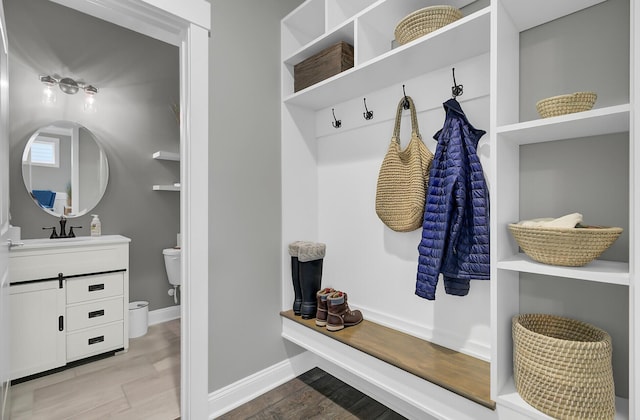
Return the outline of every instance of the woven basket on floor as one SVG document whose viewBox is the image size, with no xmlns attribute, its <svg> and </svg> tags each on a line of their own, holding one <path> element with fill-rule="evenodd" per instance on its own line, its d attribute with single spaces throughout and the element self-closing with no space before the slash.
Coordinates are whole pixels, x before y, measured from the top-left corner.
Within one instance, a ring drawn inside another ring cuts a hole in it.
<svg viewBox="0 0 640 420">
<path fill-rule="evenodd" d="M 575 92 L 577 93 L 556 96 L 540 100 L 536 104 L 536 108 L 541 117 L 545 118 L 585 111 L 592 109 L 597 98 L 597 94 L 593 92 Z"/>
<path fill-rule="evenodd" d="M 580 321 L 552 315 L 536 314 L 519 314 L 512 318 L 514 374 L 516 388 L 521 397 L 535 408 L 555 418 L 562 419 L 613 419 L 615 414 L 615 398 L 611 358 L 612 354 L 611 338 L 608 333 L 592 325 Z"/>
<path fill-rule="evenodd" d="M 402 45 L 443 27 L 461 18 L 462 14 L 460 10 L 451 6 L 442 5 L 440 6 L 433 6 L 420 9 L 410 14 L 401 20 L 397 25 L 395 29 L 395 38 L 398 43 Z"/>
<path fill-rule="evenodd" d="M 546 264 L 564 266 L 584 266 L 602 254 L 608 247 L 612 245 L 622 232 L 622 228 L 617 227 L 559 228 L 527 227 L 517 224 L 508 224 L 509 230 L 525 253 L 534 260 Z"/>
</svg>

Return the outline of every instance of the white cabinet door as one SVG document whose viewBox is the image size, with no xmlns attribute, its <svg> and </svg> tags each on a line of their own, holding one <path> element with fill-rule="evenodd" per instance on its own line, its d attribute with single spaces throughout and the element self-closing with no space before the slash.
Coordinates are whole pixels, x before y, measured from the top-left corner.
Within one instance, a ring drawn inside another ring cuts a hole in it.
<svg viewBox="0 0 640 420">
<path fill-rule="evenodd" d="M 12 350 L 20 349 L 11 353 L 11 380 L 65 365 L 66 360 L 65 302 L 64 279 L 61 288 L 58 280 L 23 284 L 12 284 L 10 288 L 10 311 L 11 327 L 10 340 Z"/>
</svg>

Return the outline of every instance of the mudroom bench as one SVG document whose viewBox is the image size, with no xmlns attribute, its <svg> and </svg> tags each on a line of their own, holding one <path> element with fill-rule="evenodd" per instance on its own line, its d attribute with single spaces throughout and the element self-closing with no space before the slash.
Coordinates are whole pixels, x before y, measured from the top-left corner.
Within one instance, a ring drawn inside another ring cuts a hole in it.
<svg viewBox="0 0 640 420">
<path fill-rule="evenodd" d="M 315 326 L 315 319 L 304 320 L 289 310 L 280 312 L 283 319 L 283 337 L 359 377 L 373 383 L 412 405 L 429 405 L 434 412 L 439 410 L 432 406 L 435 401 L 440 400 L 438 391 L 430 390 L 429 386 L 433 384 L 452 392 L 469 400 L 480 410 L 490 409 L 495 410 L 495 402 L 490 399 L 490 363 L 375 323 L 365 319 L 360 325 L 335 332 L 329 332 L 324 328 Z M 426 392 L 417 385 L 425 381 L 429 382 Z M 460 398 L 463 405 L 468 402 Z"/>
</svg>

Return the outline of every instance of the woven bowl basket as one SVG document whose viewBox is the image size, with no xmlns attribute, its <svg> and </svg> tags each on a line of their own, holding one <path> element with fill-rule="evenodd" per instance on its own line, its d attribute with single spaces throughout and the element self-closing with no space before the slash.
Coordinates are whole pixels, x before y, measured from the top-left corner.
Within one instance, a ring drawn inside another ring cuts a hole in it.
<svg viewBox="0 0 640 420">
<path fill-rule="evenodd" d="M 599 256 L 616 241 L 623 229 L 618 227 L 558 228 L 526 227 L 516 224 L 509 224 L 508 228 L 522 250 L 535 261 L 552 265 L 577 267 L 585 265 Z"/>
<path fill-rule="evenodd" d="M 462 14 L 460 10 L 451 6 L 442 5 L 440 6 L 432 6 L 420 9 L 408 15 L 399 22 L 395 29 L 395 39 L 401 45 L 405 44 L 427 34 L 443 27 L 461 18 Z"/>
<path fill-rule="evenodd" d="M 520 314 L 512 318 L 514 377 L 516 388 L 521 397 L 531 405 L 550 416 L 560 419 L 615 419 L 615 398 L 612 367 L 612 347 L 611 338 L 608 333 L 592 325 L 579 321 L 553 315 L 537 314 Z"/>
<path fill-rule="evenodd" d="M 536 104 L 536 108 L 541 117 L 545 118 L 585 111 L 592 109 L 597 98 L 597 94 L 593 92 L 575 92 L 577 93 L 556 96 L 540 100 Z"/>
</svg>

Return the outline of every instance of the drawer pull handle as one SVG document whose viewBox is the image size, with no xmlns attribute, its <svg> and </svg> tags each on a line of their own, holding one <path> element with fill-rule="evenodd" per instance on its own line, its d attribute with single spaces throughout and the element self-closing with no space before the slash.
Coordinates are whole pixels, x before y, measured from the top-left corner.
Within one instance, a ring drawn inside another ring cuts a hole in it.
<svg viewBox="0 0 640 420">
<path fill-rule="evenodd" d="M 88 291 L 91 292 L 93 291 L 104 290 L 104 284 L 96 284 L 92 285 L 89 285 L 88 287 Z"/>
<path fill-rule="evenodd" d="M 88 339 L 88 345 L 91 345 L 105 341 L 104 340 L 104 335 L 100 336 Z"/>
<path fill-rule="evenodd" d="M 98 311 L 93 311 L 88 313 L 88 318 L 93 318 L 97 317 L 104 316 L 104 310 L 96 310 Z"/>
</svg>

